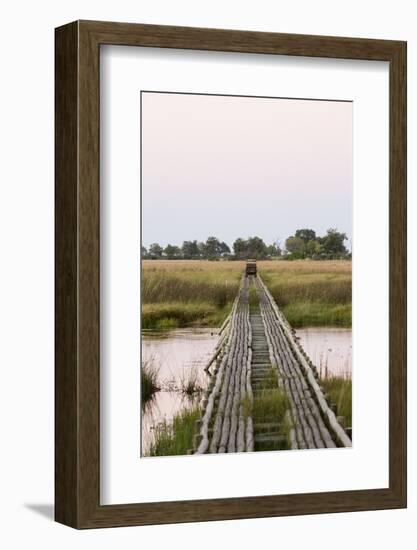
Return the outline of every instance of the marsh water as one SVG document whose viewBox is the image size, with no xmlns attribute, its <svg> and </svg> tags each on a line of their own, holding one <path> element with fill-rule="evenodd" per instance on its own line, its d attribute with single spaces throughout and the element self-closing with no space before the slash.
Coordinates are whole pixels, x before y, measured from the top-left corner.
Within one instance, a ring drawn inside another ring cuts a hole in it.
<svg viewBox="0 0 417 550">
<path fill-rule="evenodd" d="M 331 375 L 351 377 L 352 365 L 352 333 L 351 329 L 336 328 L 323 327 L 325 328 L 308 328 L 298 329 L 296 333 L 302 346 L 312 361 L 319 371 L 320 376 L 326 378 Z"/>
<path fill-rule="evenodd" d="M 165 421 L 170 422 L 175 414 L 184 409 L 190 408 L 200 400 L 201 396 L 197 391 L 194 395 L 189 395 L 183 391 L 185 385 L 191 381 L 202 390 L 206 387 L 211 377 L 203 370 L 210 358 L 218 340 L 218 329 L 190 328 L 188 329 L 179 329 L 142 332 L 142 364 L 149 364 L 157 371 L 159 385 L 161 390 L 155 393 L 153 397 L 144 407 L 142 411 L 142 455 L 148 453 L 153 437 L 153 433 L 158 424 Z"/>
<path fill-rule="evenodd" d="M 184 409 L 192 407 L 201 397 L 199 393 L 189 396 L 183 391 L 186 382 L 192 380 L 194 384 L 204 389 L 211 379 L 204 369 L 216 345 L 218 337 L 218 329 L 205 329 L 192 328 L 158 331 L 142 331 L 142 364 L 149 364 L 158 371 L 158 379 L 161 390 L 155 393 L 153 399 L 144 406 L 142 413 L 142 455 L 148 454 L 155 428 L 163 421 L 170 422 L 175 414 Z M 317 368 L 322 376 L 336 375 L 350 377 L 352 365 L 352 329 L 326 328 L 305 328 L 295 331 L 301 344 Z"/>
</svg>

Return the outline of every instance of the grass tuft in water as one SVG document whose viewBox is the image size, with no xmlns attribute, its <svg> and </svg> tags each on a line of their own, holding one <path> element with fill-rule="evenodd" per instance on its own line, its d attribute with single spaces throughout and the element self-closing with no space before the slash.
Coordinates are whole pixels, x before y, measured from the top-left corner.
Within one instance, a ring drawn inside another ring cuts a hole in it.
<svg viewBox="0 0 417 550">
<path fill-rule="evenodd" d="M 147 403 L 153 397 L 156 392 L 160 390 L 160 387 L 158 379 L 159 375 L 159 371 L 154 365 L 152 360 L 149 360 L 142 363 L 141 370 L 141 396 L 142 404 Z"/>
<path fill-rule="evenodd" d="M 198 369 L 192 368 L 184 372 L 180 379 L 180 391 L 184 394 L 188 396 L 192 396 L 203 391 L 203 387 L 202 387 L 199 382 Z"/>
</svg>

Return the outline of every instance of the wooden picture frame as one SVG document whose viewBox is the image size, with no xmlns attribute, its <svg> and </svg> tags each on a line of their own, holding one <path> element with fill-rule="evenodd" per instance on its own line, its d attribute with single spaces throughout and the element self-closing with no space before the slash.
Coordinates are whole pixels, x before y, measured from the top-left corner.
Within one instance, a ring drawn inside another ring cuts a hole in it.
<svg viewBox="0 0 417 550">
<path fill-rule="evenodd" d="M 56 221 L 55 444 L 55 517 L 57 521 L 75 528 L 91 528 L 246 518 L 398 508 L 406 507 L 406 42 L 332 37 L 87 21 L 77 21 L 56 29 Z M 389 488 L 316 493 L 115 505 L 100 505 L 99 490 L 100 401 L 99 308 L 99 200 L 99 66 L 100 46 L 106 44 L 281 55 L 389 61 L 390 110 L 389 149 L 389 232 Z"/>
</svg>

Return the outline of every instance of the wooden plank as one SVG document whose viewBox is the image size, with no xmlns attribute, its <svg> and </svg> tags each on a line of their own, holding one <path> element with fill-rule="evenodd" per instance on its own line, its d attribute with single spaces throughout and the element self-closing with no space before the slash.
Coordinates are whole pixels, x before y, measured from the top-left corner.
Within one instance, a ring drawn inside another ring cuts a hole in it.
<svg viewBox="0 0 417 550">
<path fill-rule="evenodd" d="M 251 451 L 260 445 L 261 428 L 253 424 L 253 417 L 245 418 L 243 401 L 246 397 L 253 403 L 254 395 L 269 375 L 272 366 L 277 370 L 278 384 L 288 396 L 289 408 L 285 417 L 291 425 L 289 437 L 291 448 L 321 448 L 347 444 L 350 440 L 336 419 L 338 430 L 334 430 L 334 423 L 329 421 L 329 411 L 334 415 L 327 403 L 304 352 L 293 336 L 291 329 L 260 277 L 243 277 L 230 314 L 223 326 L 224 331 L 215 350 L 216 358 L 221 356 L 220 367 L 214 372 L 215 379 L 208 394 L 203 398 L 204 408 L 197 439 L 198 445 L 196 453 L 215 453 Z M 249 287 L 252 283 L 256 288 L 260 309 L 259 313 L 249 313 Z M 346 438 L 340 437 L 340 429 L 345 434 Z M 268 445 L 274 445 L 272 438 Z M 277 439 L 275 443 L 279 445 L 281 440 Z"/>
</svg>

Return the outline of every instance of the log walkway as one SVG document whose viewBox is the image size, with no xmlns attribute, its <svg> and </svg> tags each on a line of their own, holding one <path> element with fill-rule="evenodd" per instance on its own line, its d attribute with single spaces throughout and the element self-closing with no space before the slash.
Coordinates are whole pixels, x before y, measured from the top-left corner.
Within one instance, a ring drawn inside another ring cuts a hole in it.
<svg viewBox="0 0 417 550">
<path fill-rule="evenodd" d="M 285 318 L 259 275 L 242 277 L 241 285 L 230 314 L 221 328 L 217 346 L 206 368 L 211 373 L 211 382 L 202 399 L 202 416 L 199 420 L 192 453 L 250 452 L 255 450 L 328 448 L 351 446 L 351 440 L 329 404 L 320 386 L 317 371 L 306 355 Z M 283 402 L 285 411 L 279 416 L 272 414 L 280 407 Z"/>
</svg>

